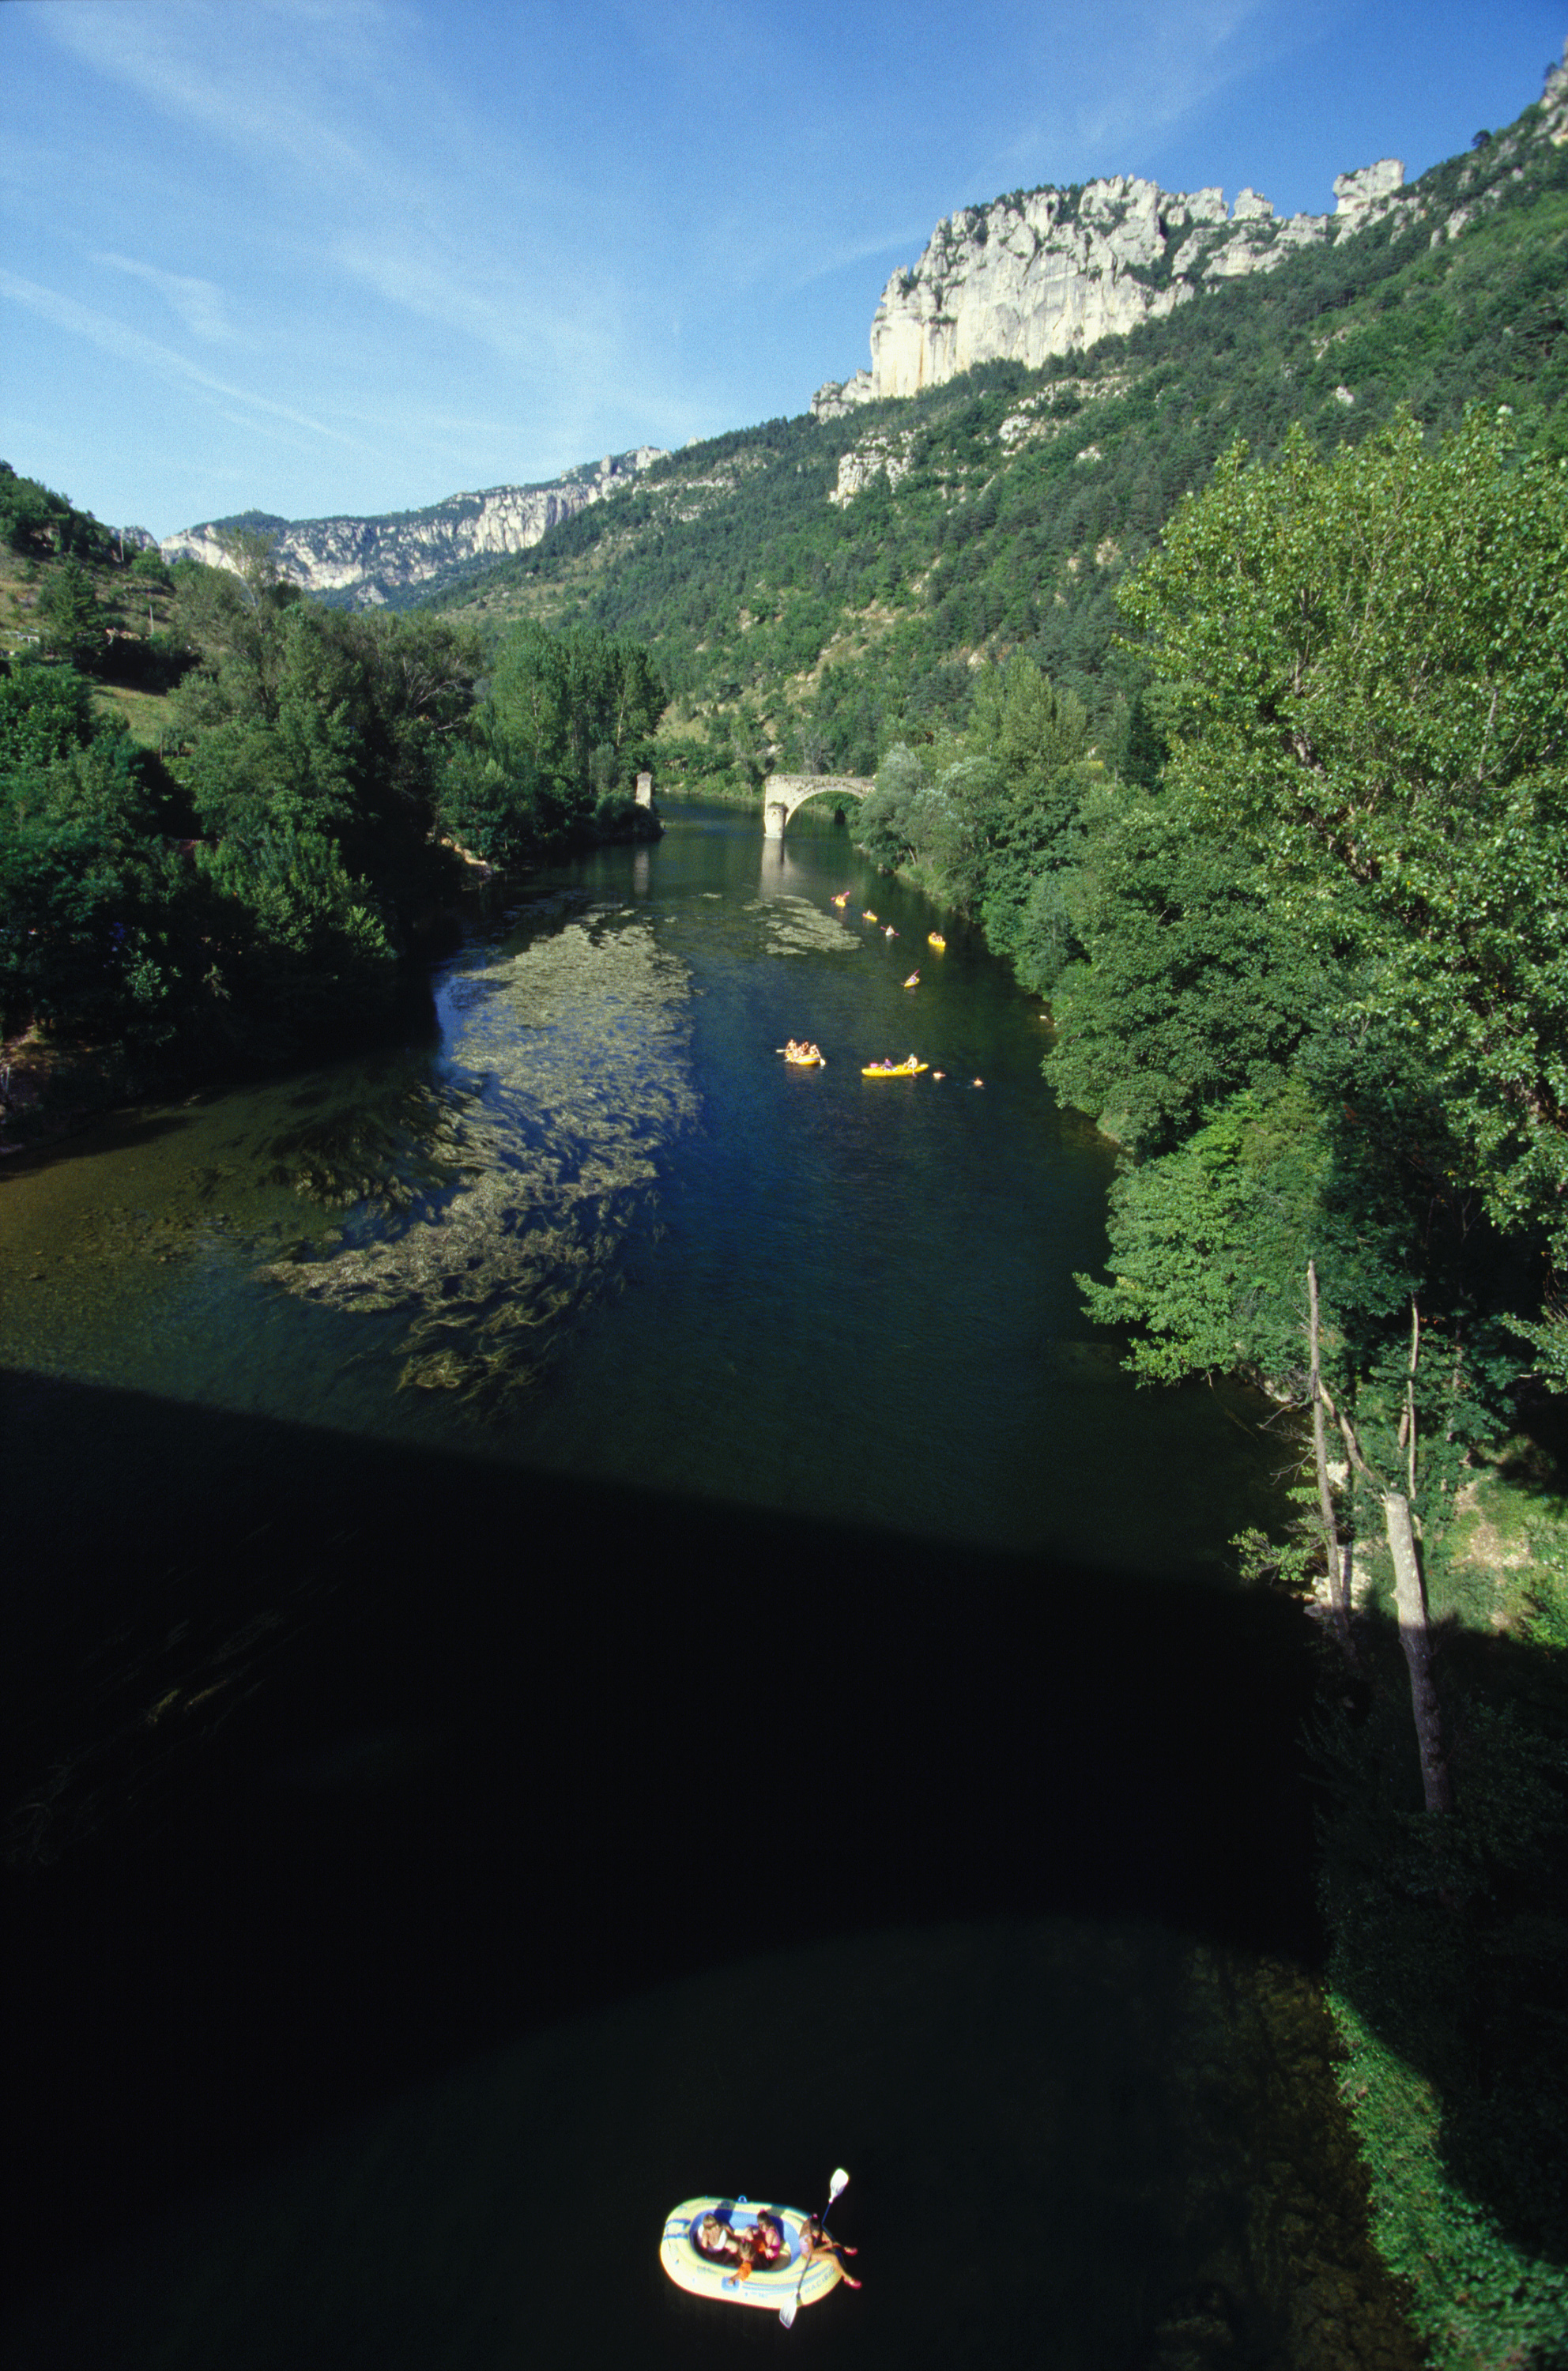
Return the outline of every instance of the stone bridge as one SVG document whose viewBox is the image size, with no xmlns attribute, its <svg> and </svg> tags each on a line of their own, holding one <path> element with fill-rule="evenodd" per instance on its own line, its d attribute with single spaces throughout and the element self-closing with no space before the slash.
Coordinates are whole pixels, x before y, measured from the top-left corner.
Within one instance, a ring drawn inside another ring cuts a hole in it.
<svg viewBox="0 0 1568 2371">
<path fill-rule="evenodd" d="M 833 775 L 792 776 L 775 774 L 767 776 L 763 792 L 765 838 L 781 840 L 788 820 L 807 799 L 818 794 L 863 799 L 875 788 L 871 779 Z"/>
</svg>

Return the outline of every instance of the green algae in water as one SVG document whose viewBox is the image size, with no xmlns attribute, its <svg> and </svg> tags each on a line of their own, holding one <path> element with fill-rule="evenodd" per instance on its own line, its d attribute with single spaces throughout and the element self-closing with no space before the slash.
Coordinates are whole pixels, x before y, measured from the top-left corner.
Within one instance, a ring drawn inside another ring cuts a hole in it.
<svg viewBox="0 0 1568 2371">
<path fill-rule="evenodd" d="M 326 1259 L 272 1261 L 258 1274 L 305 1301 L 344 1313 L 399 1312 L 409 1320 L 398 1385 L 491 1405 L 536 1382 L 582 1315 L 612 1281 L 627 1235 L 653 1201 L 661 1152 L 696 1116 L 685 1013 L 690 987 L 686 966 L 660 950 L 648 925 L 618 916 L 580 919 L 470 974 L 461 987 L 452 1059 L 473 1085 L 454 1087 L 444 1106 L 432 1096 L 423 1155 L 430 1197 L 416 1208 L 401 1169 L 390 1173 L 402 1199 L 375 1189 L 380 1221 L 372 1239 L 346 1243 Z M 317 1192 L 329 1208 L 342 1207 L 338 1174 L 327 1169 Z"/>
<path fill-rule="evenodd" d="M 858 952 L 862 943 L 857 934 L 831 913 L 824 913 L 806 898 L 790 893 L 769 898 L 751 900 L 741 909 L 748 919 L 761 917 L 763 945 L 767 955 L 840 954 Z"/>
</svg>

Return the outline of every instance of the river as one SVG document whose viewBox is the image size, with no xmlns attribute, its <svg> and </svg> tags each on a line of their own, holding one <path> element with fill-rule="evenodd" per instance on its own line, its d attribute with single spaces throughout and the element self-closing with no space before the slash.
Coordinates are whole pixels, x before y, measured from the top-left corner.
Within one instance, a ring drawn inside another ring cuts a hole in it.
<svg viewBox="0 0 1568 2371">
<path fill-rule="evenodd" d="M 935 910 L 854 857 L 846 832 L 799 818 L 778 844 L 733 808 L 678 807 L 660 845 L 608 851 L 533 887 L 437 975 L 429 1033 L 395 1051 L 147 1113 L 6 1180 L 0 1356 L 9 1365 L 386 1439 L 949 1539 L 1097 1558 L 1120 1570 L 1225 1572 L 1230 1534 L 1274 1513 L 1273 1464 L 1233 1393 L 1135 1393 L 1108 1336 L 1085 1322 L 1071 1277 L 1101 1262 L 1110 1150 L 1043 1084 L 1041 1010 L 960 925 L 940 954 L 926 943 Z M 861 1064 L 913 1049 L 932 1067 L 917 1080 L 865 1080 Z M 823 1070 L 790 1070 L 775 1051 L 790 1035 L 813 1037 L 828 1056 Z"/>
<path fill-rule="evenodd" d="M 969 932 L 871 869 L 824 815 L 767 845 L 748 813 L 674 806 L 665 838 L 543 875 L 473 925 L 403 1045 L 133 1114 L 0 1176 L 0 1324 L 17 1575 L 8 1680 L 25 1739 L 9 1831 L 18 1905 L 29 2192 L 11 2218 L 36 2295 L 17 2357 L 33 2365 L 677 2364 L 781 2343 L 836 2363 L 1309 2371 L 1413 2359 L 1374 2258 L 1320 1999 L 1300 1729 L 1312 1698 L 1309 1642 L 1297 1612 L 1235 1584 L 1227 1540 L 1279 1514 L 1278 1452 L 1239 1392 L 1136 1392 L 1071 1281 L 1101 1260 L 1110 1150 L 1042 1083 L 1042 1015 Z M 708 2188 L 812 2202 L 836 2160 L 855 2173 L 837 2220 L 865 2277 L 796 2325 L 683 2298 L 657 2265 L 663 2212 Z M 930 1066 L 917 1079 L 865 1079 L 864 1061 L 913 1050 Z M 821 1044 L 825 1069 L 792 1070 L 776 1051 L 793 1034 Z"/>
</svg>

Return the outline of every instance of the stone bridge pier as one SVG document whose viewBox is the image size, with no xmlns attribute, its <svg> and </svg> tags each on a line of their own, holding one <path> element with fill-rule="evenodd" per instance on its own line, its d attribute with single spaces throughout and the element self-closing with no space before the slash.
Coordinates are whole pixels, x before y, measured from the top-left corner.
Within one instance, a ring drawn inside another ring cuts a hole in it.
<svg viewBox="0 0 1568 2371">
<path fill-rule="evenodd" d="M 788 820 L 806 800 L 820 794 L 839 798 L 848 796 L 862 800 L 875 788 L 873 780 L 836 775 L 789 776 L 776 773 L 766 778 L 763 793 L 765 839 L 782 839 Z"/>
</svg>

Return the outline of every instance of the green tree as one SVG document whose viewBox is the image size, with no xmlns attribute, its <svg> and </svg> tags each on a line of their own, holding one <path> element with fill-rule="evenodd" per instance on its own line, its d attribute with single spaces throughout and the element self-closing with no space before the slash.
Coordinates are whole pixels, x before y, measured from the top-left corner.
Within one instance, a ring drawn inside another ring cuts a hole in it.
<svg viewBox="0 0 1568 2371">
<path fill-rule="evenodd" d="M 1111 1282 L 1078 1278 L 1090 1314 L 1098 1322 L 1131 1329 L 1127 1366 L 1142 1382 L 1174 1382 L 1189 1375 L 1241 1371 L 1299 1390 L 1305 1376 L 1306 1347 L 1301 1320 L 1301 1283 L 1317 1219 L 1328 1156 L 1318 1107 L 1299 1081 L 1286 1081 L 1262 1093 L 1248 1088 L 1228 1099 L 1181 1148 L 1163 1158 L 1124 1168 L 1113 1187 L 1109 1223 Z"/>
<path fill-rule="evenodd" d="M 24 664 L 0 675 L 0 780 L 46 765 L 50 760 L 92 741 L 101 728 L 95 716 L 92 684 L 68 666 Z"/>
<path fill-rule="evenodd" d="M 1352 1020 L 1392 1017 L 1416 1037 L 1489 1213 L 1502 1227 L 1539 1226 L 1560 1261 L 1568 1261 L 1568 467 L 1520 459 L 1507 427 L 1474 412 L 1433 452 L 1409 417 L 1324 463 L 1296 431 L 1274 468 L 1248 467 L 1244 446 L 1231 448 L 1204 494 L 1182 503 L 1163 544 L 1124 588 L 1124 606 L 1148 636 L 1155 670 L 1176 695 L 1176 731 L 1166 776 L 1204 827 L 1257 860 L 1274 911 L 1324 961 L 1356 958 Z"/>
<path fill-rule="evenodd" d="M 146 1047 L 167 1035 L 166 983 L 154 954 L 180 890 L 179 861 L 158 834 L 159 803 L 144 776 L 144 761 L 122 728 L 109 728 L 0 768 L 0 1002 L 7 1031 L 35 1019 L 52 1027 Z M 63 670 L 27 669 L 23 677 L 61 675 Z M 43 712 L 40 706 L 28 719 L 36 725 Z"/>
<path fill-rule="evenodd" d="M 646 758 L 668 695 L 645 646 L 629 639 L 582 627 L 558 634 L 532 619 L 513 628 L 498 654 L 491 684 L 491 752 L 502 764 L 509 755 L 529 781 L 547 835 L 582 827 L 601 800 L 626 787 L 638 764 Z"/>
<path fill-rule="evenodd" d="M 1009 790 L 1016 792 L 1027 784 L 1048 780 L 1083 756 L 1089 738 L 1088 714 L 1082 701 L 1070 690 L 1059 690 L 1043 671 L 1022 653 L 1013 653 L 1004 663 L 985 668 L 976 685 L 965 739 L 971 753 L 991 756 L 999 765 Z"/>
<path fill-rule="evenodd" d="M 105 623 L 93 581 L 78 561 L 69 558 L 48 570 L 35 599 L 33 614 L 46 655 L 79 669 L 92 671 L 100 666 L 107 645 Z"/>
<path fill-rule="evenodd" d="M 1078 862 L 1062 879 L 1062 904 L 1083 954 L 1058 977 L 1052 994 L 1057 1037 L 1043 1066 L 1055 1090 L 1127 1148 L 1153 1153 L 1170 1148 L 1211 1109 L 1246 1085 L 1262 1086 L 1281 1075 L 1300 1042 L 1337 991 L 1331 969 L 1270 907 L 1260 866 L 1205 827 L 1182 798 L 1101 787 L 1084 804 Z"/>
<path fill-rule="evenodd" d="M 453 861 L 435 837 L 450 752 L 469 734 L 481 655 L 472 631 L 434 618 L 349 614 L 276 597 L 280 587 L 263 582 L 259 588 L 201 587 L 210 637 L 202 664 L 181 686 L 176 703 L 187 741 L 180 774 L 209 838 L 248 840 L 288 831 L 336 840 L 351 874 L 375 881 L 386 903 L 408 920 L 448 878 Z"/>
</svg>

